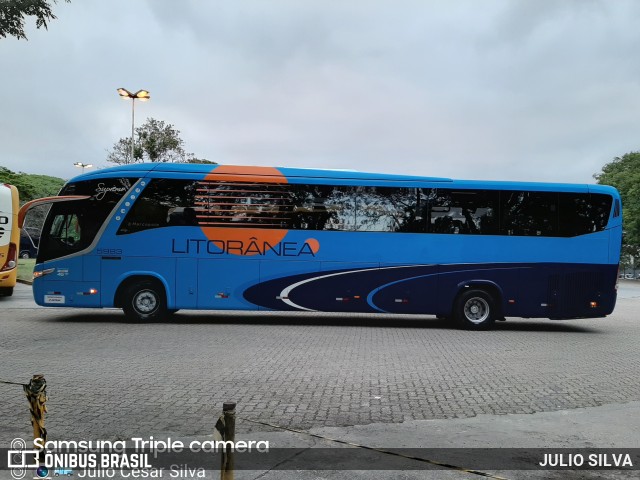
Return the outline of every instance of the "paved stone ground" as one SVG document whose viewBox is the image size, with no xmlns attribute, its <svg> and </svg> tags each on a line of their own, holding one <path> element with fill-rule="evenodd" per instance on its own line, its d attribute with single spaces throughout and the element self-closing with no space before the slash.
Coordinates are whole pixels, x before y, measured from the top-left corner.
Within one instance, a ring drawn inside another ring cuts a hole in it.
<svg viewBox="0 0 640 480">
<path fill-rule="evenodd" d="M 51 439 L 125 439 L 135 436 L 188 436 L 209 434 L 225 400 L 237 400 L 239 416 L 301 429 L 427 419 L 472 417 L 479 414 L 533 413 L 628 402 L 640 399 L 640 343 L 637 314 L 640 298 L 621 298 L 613 316 L 603 319 L 558 322 L 518 319 L 499 324 L 494 332 L 468 332 L 449 329 L 431 317 L 397 317 L 349 315 L 319 315 L 178 313 L 171 322 L 145 325 L 127 324 L 120 312 L 38 308 L 33 303 L 27 286 L 19 286 L 14 297 L 0 300 L 0 380 L 27 382 L 34 372 L 46 375 L 49 395 L 47 425 Z M 0 443 L 30 435 L 28 408 L 20 387 L 0 384 Z M 266 428 L 239 421 L 239 433 Z"/>
</svg>

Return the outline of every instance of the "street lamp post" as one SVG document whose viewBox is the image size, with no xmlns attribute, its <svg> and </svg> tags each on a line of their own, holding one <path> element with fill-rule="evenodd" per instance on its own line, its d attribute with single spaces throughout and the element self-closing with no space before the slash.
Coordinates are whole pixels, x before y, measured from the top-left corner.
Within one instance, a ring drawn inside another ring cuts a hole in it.
<svg viewBox="0 0 640 480">
<path fill-rule="evenodd" d="M 135 162 L 134 161 L 134 120 L 135 100 L 146 101 L 150 99 L 150 95 L 148 91 L 144 90 L 138 90 L 135 94 L 131 92 L 124 88 L 118 88 L 117 90 L 119 95 L 123 98 L 132 100 L 132 115 L 131 138 L 131 163 Z"/>
<path fill-rule="evenodd" d="M 75 162 L 74 165 L 75 166 L 79 168 L 82 168 L 82 173 L 84 173 L 84 169 L 86 168 L 90 168 L 94 165 L 90 164 L 86 164 L 81 162 Z"/>
</svg>

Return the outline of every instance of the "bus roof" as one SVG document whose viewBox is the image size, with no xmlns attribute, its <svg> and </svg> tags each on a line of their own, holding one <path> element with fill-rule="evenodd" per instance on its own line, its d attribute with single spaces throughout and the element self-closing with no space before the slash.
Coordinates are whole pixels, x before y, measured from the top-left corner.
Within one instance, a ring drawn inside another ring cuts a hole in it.
<svg viewBox="0 0 640 480">
<path fill-rule="evenodd" d="M 127 173 L 139 176 L 148 173 L 181 173 L 205 174 L 213 173 L 217 167 L 223 166 L 229 167 L 225 164 L 195 164 L 173 163 L 138 163 L 91 171 L 71 179 L 71 181 L 88 180 L 92 178 L 112 177 L 116 174 L 121 175 Z M 324 178 L 354 180 L 414 181 L 426 182 L 452 182 L 451 178 L 431 177 L 423 177 L 404 175 L 376 173 L 368 173 L 352 170 L 274 167 L 288 178 L 298 177 L 309 178 Z"/>
<path fill-rule="evenodd" d="M 433 183 L 449 183 L 461 188 L 524 190 L 588 192 L 597 193 L 604 193 L 619 197 L 617 190 L 610 186 L 591 184 L 581 184 L 538 182 L 499 181 L 483 180 L 456 180 L 449 178 L 361 172 L 352 170 L 275 167 L 285 178 L 308 178 L 329 179 L 353 181 L 375 181 L 394 182 L 401 182 L 410 184 Z M 148 163 L 138 163 L 91 171 L 73 178 L 69 181 L 77 181 L 104 178 L 111 178 L 117 175 L 134 176 L 138 177 L 147 175 L 160 176 L 176 174 L 185 174 L 204 175 L 212 173 L 220 166 L 229 167 L 231 165 L 221 164 Z"/>
</svg>

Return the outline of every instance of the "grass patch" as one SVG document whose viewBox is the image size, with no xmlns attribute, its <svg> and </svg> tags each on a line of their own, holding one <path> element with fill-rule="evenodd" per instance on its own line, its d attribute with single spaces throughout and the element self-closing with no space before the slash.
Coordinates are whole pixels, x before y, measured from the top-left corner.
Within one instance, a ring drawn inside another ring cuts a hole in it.
<svg viewBox="0 0 640 480">
<path fill-rule="evenodd" d="M 20 258 L 18 261 L 18 279 L 25 281 L 32 282 L 33 276 L 32 274 L 35 263 L 35 259 L 24 259 Z"/>
</svg>

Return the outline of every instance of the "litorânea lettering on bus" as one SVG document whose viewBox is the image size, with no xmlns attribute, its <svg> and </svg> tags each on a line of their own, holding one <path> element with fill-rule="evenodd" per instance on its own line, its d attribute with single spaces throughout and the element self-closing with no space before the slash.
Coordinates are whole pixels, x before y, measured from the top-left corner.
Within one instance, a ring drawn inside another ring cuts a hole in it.
<svg viewBox="0 0 640 480">
<path fill-rule="evenodd" d="M 174 238 L 172 241 L 172 253 L 185 254 L 202 254 L 215 255 L 230 254 L 246 256 L 255 255 L 271 255 L 289 257 L 294 257 L 308 255 L 315 257 L 315 254 L 311 246 L 306 242 L 281 242 L 273 244 L 267 241 L 260 241 L 253 236 L 248 242 L 242 240 L 192 239 L 179 240 Z"/>
</svg>

